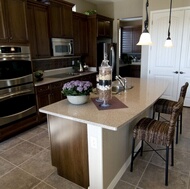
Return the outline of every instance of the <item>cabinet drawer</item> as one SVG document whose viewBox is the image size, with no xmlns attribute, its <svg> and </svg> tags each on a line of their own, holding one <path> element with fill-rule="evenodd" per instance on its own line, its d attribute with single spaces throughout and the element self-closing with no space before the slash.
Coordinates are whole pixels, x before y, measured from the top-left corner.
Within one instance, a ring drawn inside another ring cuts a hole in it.
<svg viewBox="0 0 190 189">
<path fill-rule="evenodd" d="M 55 82 L 57 83 L 52 83 L 50 86 L 51 91 L 53 89 L 61 89 L 63 86 L 63 82 Z"/>
<path fill-rule="evenodd" d="M 50 85 L 41 85 L 43 86 L 36 87 L 36 91 L 37 93 L 41 93 L 46 92 L 50 90 Z"/>
</svg>

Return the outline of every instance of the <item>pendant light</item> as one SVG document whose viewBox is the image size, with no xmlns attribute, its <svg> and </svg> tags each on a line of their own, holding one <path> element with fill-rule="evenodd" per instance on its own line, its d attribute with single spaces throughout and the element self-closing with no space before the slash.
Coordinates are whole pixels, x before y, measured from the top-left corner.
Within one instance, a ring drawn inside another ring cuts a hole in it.
<svg viewBox="0 0 190 189">
<path fill-rule="evenodd" d="M 164 46 L 167 47 L 172 47 L 173 46 L 172 41 L 170 37 L 170 30 L 171 22 L 171 18 L 172 4 L 172 0 L 170 0 L 170 8 L 169 21 L 168 32 L 168 36 L 165 42 Z"/>
<path fill-rule="evenodd" d="M 141 35 L 138 43 L 136 44 L 139 45 L 150 45 L 152 44 L 151 37 L 148 31 L 148 11 L 149 1 L 147 0 L 146 5 L 146 20 L 144 22 L 144 30 Z"/>
</svg>

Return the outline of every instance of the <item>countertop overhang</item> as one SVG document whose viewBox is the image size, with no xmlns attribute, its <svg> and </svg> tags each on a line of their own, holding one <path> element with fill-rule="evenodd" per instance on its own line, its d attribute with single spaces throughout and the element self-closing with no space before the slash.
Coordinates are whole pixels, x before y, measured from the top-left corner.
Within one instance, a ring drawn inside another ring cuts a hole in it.
<svg viewBox="0 0 190 189">
<path fill-rule="evenodd" d="M 167 81 L 163 79 L 158 80 L 150 79 L 127 78 L 131 83 L 134 87 L 126 92 L 123 92 L 114 96 L 122 102 L 129 107 L 127 108 L 118 109 L 98 110 L 97 108 L 90 98 L 88 103 L 81 105 L 74 105 L 69 103 L 66 99 L 52 104 L 39 109 L 39 111 L 46 114 L 68 119 L 83 123 L 90 124 L 107 129 L 115 131 L 137 117 L 143 112 L 147 109 L 151 107 L 157 99 L 161 97 L 168 85 Z M 89 98 L 97 97 L 98 96 L 92 93 Z"/>
</svg>

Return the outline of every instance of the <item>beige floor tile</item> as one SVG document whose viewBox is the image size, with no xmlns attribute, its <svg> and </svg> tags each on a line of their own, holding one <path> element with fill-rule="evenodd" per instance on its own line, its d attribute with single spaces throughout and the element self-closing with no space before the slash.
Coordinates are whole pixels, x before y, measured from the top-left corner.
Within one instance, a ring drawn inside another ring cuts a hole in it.
<svg viewBox="0 0 190 189">
<path fill-rule="evenodd" d="M 121 180 L 132 184 L 133 185 L 137 185 L 145 170 L 148 163 L 139 159 L 135 159 L 133 168 L 133 172 L 130 172 L 130 167 L 128 167 L 128 168 L 123 175 L 121 179 Z"/>
<path fill-rule="evenodd" d="M 5 160 L 1 158 L 0 159 L 0 177 L 8 172 L 14 168 L 15 168 L 15 166 Z"/>
<path fill-rule="evenodd" d="M 10 149 L 5 152 L 0 154 L 0 156 L 8 161 L 9 161 L 15 165 L 19 165 L 30 158 L 38 153 L 44 149 L 40 147 L 25 141 L 26 142 L 21 143 L 14 147 Z"/>
<path fill-rule="evenodd" d="M 57 174 L 55 171 L 54 173 L 47 178 L 46 177 L 45 182 L 54 187 L 57 189 L 83 189 L 83 188 L 65 179 L 58 175 Z"/>
<path fill-rule="evenodd" d="M 181 174 L 178 172 L 169 170 L 169 175 L 168 186 L 165 186 L 165 169 L 155 165 L 149 164 L 142 177 L 138 186 L 144 189 L 187 189 L 189 178 L 187 175 Z"/>
<path fill-rule="evenodd" d="M 51 165 L 51 160 L 50 151 L 48 150 L 44 150 L 31 158 L 27 161 L 21 165 L 20 164 L 20 168 L 24 169 L 27 172 L 36 177 L 40 179 L 44 179 L 56 170 L 56 168 Z"/>
<path fill-rule="evenodd" d="M 50 145 L 49 139 L 48 132 L 49 131 L 45 130 L 44 131 L 36 135 L 30 139 L 29 140 L 29 141 L 45 148 L 48 148 Z"/>
<path fill-rule="evenodd" d="M 31 189 L 35 186 L 41 181 L 23 171 L 17 168 L 0 178 L 0 188 L 3 189 Z"/>
<path fill-rule="evenodd" d="M 55 188 L 43 182 L 40 183 L 35 187 L 32 189 L 55 189 Z"/>
<path fill-rule="evenodd" d="M 120 180 L 114 188 L 115 189 L 135 189 L 135 186 L 133 186 L 125 182 L 121 181 Z"/>
</svg>

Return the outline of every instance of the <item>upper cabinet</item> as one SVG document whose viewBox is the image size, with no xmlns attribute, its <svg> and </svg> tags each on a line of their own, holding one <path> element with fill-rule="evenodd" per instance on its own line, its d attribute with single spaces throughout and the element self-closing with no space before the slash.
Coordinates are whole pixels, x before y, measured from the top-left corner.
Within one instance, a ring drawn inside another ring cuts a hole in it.
<svg viewBox="0 0 190 189">
<path fill-rule="evenodd" d="M 49 12 L 50 30 L 50 34 L 52 38 L 73 38 L 73 21 L 72 8 L 74 4 L 69 3 L 64 1 L 58 0 L 52 0 L 51 2 L 50 0 Z"/>
<path fill-rule="evenodd" d="M 96 67 L 97 65 L 97 44 L 98 40 L 109 39 L 112 41 L 113 35 L 113 19 L 108 17 L 103 16 L 98 14 L 96 14 L 88 16 L 88 23 L 89 37 L 88 35 L 89 40 L 88 47 L 89 51 L 88 52 L 88 56 L 86 60 L 86 63 L 90 66 Z"/>
<path fill-rule="evenodd" d="M 28 31 L 30 44 L 31 50 L 31 54 L 32 58 L 42 58 L 49 57 L 51 56 L 50 49 L 50 43 L 48 21 L 48 15 L 47 6 L 41 3 L 35 2 L 31 0 L 31 1 L 28 2 L 27 21 L 28 21 Z"/>
<path fill-rule="evenodd" d="M 97 37 L 99 37 L 112 38 L 113 32 L 113 19 L 99 15 L 97 17 Z"/>
<path fill-rule="evenodd" d="M 28 43 L 27 27 L 26 16 L 26 0 L 0 0 L 0 43 L 15 43 L 24 44 Z"/>
<path fill-rule="evenodd" d="M 88 25 L 87 16 L 83 14 L 79 13 L 73 12 L 73 30 L 74 48 L 74 54 L 77 55 L 87 55 L 88 53 Z"/>
</svg>

